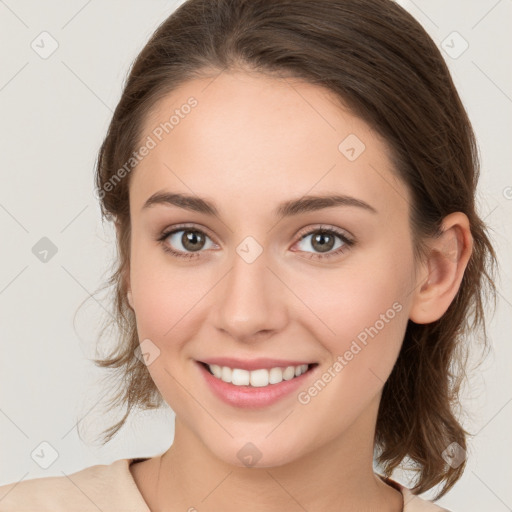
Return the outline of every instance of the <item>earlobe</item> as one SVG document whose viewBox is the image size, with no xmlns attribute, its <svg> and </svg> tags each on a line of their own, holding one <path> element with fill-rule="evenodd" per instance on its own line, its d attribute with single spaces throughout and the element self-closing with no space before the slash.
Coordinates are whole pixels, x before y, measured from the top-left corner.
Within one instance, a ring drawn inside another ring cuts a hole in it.
<svg viewBox="0 0 512 512">
<path fill-rule="evenodd" d="M 131 290 L 128 290 L 127 292 L 127 296 L 128 302 L 131 308 L 134 309 L 132 295 Z"/>
<path fill-rule="evenodd" d="M 461 282 L 472 251 L 473 241 L 467 216 L 461 212 L 455 212 L 445 217 L 442 226 L 442 234 L 437 238 L 431 240 L 430 247 L 430 252 L 422 274 L 416 283 L 416 288 L 409 316 L 412 321 L 419 324 L 427 324 L 438 320 L 446 311 L 455 297 L 460 287 Z"/>
</svg>

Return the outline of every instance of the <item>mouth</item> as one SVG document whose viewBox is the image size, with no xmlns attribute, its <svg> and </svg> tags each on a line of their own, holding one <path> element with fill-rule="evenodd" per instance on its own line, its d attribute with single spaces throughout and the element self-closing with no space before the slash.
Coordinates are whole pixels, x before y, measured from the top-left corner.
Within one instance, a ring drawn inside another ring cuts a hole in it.
<svg viewBox="0 0 512 512">
<path fill-rule="evenodd" d="M 201 361 L 197 362 L 211 375 L 220 381 L 234 386 L 246 388 L 262 388 L 275 386 L 285 381 L 290 381 L 298 378 L 307 373 L 311 372 L 314 368 L 318 366 L 318 363 L 289 364 L 285 366 L 272 366 L 265 368 L 256 368 L 251 370 L 234 366 L 226 366 L 218 364 L 211 364 Z"/>
<path fill-rule="evenodd" d="M 230 406 L 240 409 L 260 409 L 269 407 L 287 398 L 292 399 L 299 389 L 306 386 L 316 378 L 316 374 L 321 370 L 318 363 L 307 363 L 303 361 L 288 361 L 272 359 L 262 359 L 249 361 L 229 358 L 217 358 L 206 361 L 195 361 L 197 367 L 209 393 Z"/>
</svg>

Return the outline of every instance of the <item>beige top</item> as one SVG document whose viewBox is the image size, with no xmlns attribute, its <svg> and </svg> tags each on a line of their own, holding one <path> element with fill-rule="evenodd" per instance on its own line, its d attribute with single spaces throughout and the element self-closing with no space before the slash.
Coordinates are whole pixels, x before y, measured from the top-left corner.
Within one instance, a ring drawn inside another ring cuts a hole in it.
<svg viewBox="0 0 512 512">
<path fill-rule="evenodd" d="M 134 480 L 129 468 L 132 462 L 146 459 L 120 459 L 108 465 L 94 465 L 69 475 L 49 477 L 41 477 L 0 486 L 0 512 L 99 512 L 151 512 Z M 404 512 L 450 512 L 416 496 L 407 488 L 396 482 L 379 475 L 385 482 L 401 491 L 404 498 Z"/>
</svg>

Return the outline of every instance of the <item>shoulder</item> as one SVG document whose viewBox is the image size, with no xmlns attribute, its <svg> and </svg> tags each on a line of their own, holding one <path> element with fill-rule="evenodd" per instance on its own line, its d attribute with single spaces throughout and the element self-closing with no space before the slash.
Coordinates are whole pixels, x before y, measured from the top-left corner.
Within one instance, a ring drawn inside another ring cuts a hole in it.
<svg viewBox="0 0 512 512">
<path fill-rule="evenodd" d="M 439 506 L 430 501 L 421 498 L 413 493 L 410 489 L 398 482 L 388 477 L 384 477 L 383 475 L 377 474 L 377 476 L 385 482 L 401 492 L 403 497 L 404 505 L 403 512 L 452 512 L 447 509 Z"/>
<path fill-rule="evenodd" d="M 73 511 L 80 512 L 122 510 L 128 512 L 150 512 L 138 490 L 129 470 L 129 464 L 134 459 L 120 459 L 110 464 L 102 464 L 91 466 L 68 475 L 37 478 L 0 486 L 0 512 L 62 512 L 70 510 L 70 504 L 73 504 Z"/>
<path fill-rule="evenodd" d="M 404 497 L 404 512 L 452 512 L 447 509 L 435 504 L 431 501 L 425 500 L 414 494 L 406 487 L 401 485 L 402 493 Z"/>
</svg>

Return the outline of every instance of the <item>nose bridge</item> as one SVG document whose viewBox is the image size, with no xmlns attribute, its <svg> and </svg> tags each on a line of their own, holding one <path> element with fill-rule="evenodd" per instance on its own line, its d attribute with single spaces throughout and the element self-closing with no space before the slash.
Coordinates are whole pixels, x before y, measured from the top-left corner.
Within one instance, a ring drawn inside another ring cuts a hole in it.
<svg viewBox="0 0 512 512">
<path fill-rule="evenodd" d="M 220 287 L 215 301 L 217 310 L 216 319 L 216 327 L 227 332 L 237 339 L 248 341 L 263 331 L 268 333 L 282 328 L 286 320 L 286 305 L 283 299 L 283 294 L 275 290 L 280 286 L 280 282 L 268 268 L 271 264 L 268 251 L 252 237 L 246 237 L 235 249 L 232 260 L 231 270 L 226 277 L 224 285 Z"/>
</svg>

